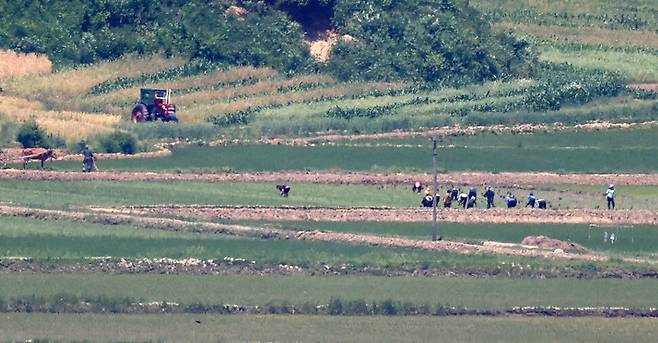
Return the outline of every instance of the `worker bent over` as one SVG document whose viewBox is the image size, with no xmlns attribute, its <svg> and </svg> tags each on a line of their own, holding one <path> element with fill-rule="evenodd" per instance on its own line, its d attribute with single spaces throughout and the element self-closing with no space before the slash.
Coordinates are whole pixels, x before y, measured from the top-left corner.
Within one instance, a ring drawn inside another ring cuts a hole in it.
<svg viewBox="0 0 658 343">
<path fill-rule="evenodd" d="M 291 187 L 286 184 L 280 184 L 276 185 L 276 187 L 279 191 L 280 192 L 280 196 L 284 197 L 288 197 Z"/>
<path fill-rule="evenodd" d="M 541 199 L 541 198 L 537 200 L 538 208 L 541 209 L 546 209 L 547 207 L 547 201 L 545 199 Z"/>
<path fill-rule="evenodd" d="M 448 190 L 446 193 L 444 200 L 444 208 L 451 208 L 452 200 L 452 194 L 451 190 Z"/>
<path fill-rule="evenodd" d="M 472 208 L 476 207 L 476 197 L 474 196 L 472 197 L 470 197 L 467 201 L 466 208 Z"/>
<path fill-rule="evenodd" d="M 466 208 L 468 197 L 468 195 L 467 194 L 462 192 L 462 193 L 459 194 L 458 201 L 460 205 L 464 208 Z"/>
<path fill-rule="evenodd" d="M 454 200 L 458 200 L 459 190 L 459 189 L 453 186 L 450 191 L 451 193 L 451 198 L 454 202 Z"/>
<path fill-rule="evenodd" d="M 527 203 L 525 207 L 531 206 L 530 207 L 534 208 L 536 203 L 537 198 L 536 197 L 533 193 L 530 193 L 528 197 L 528 199 Z"/>
<path fill-rule="evenodd" d="M 421 201 L 421 206 L 424 207 L 433 207 L 433 201 L 434 199 L 431 194 L 426 194 Z"/>
<path fill-rule="evenodd" d="M 506 198 L 505 197 L 505 202 L 508 208 L 513 208 L 517 206 L 517 200 L 515 197 L 515 196 L 508 192 Z"/>
<path fill-rule="evenodd" d="M 412 186 L 412 191 L 416 193 L 420 193 L 423 189 L 424 188 L 423 184 L 419 181 L 416 181 Z"/>
</svg>

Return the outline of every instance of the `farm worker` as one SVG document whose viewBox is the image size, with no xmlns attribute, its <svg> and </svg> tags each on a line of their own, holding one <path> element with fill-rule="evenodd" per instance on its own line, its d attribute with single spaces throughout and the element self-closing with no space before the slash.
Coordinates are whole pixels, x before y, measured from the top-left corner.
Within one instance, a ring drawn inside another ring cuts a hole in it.
<svg viewBox="0 0 658 343">
<path fill-rule="evenodd" d="M 416 181 L 412 186 L 412 191 L 416 193 L 420 193 L 423 189 L 424 188 L 421 182 L 420 181 Z"/>
<path fill-rule="evenodd" d="M 505 199 L 506 204 L 508 208 L 512 208 L 516 207 L 517 203 L 517 200 L 514 195 L 512 195 L 509 191 Z"/>
<path fill-rule="evenodd" d="M 460 205 L 464 208 L 466 208 L 468 196 L 467 194 L 462 192 L 459 196 L 458 199 Z"/>
<path fill-rule="evenodd" d="M 447 190 L 446 195 L 444 199 L 444 208 L 451 208 L 452 200 L 452 192 L 451 190 Z"/>
<path fill-rule="evenodd" d="M 96 157 L 91 149 L 86 145 L 85 145 L 81 152 L 83 156 L 83 172 L 91 172 L 96 170 L 97 169 L 95 163 L 97 158 Z"/>
<path fill-rule="evenodd" d="M 451 190 L 451 196 L 452 200 L 458 200 L 459 191 L 460 190 L 453 186 Z"/>
<path fill-rule="evenodd" d="M 528 197 L 528 201 L 525 207 L 531 206 L 533 208 L 535 207 L 536 199 L 537 199 L 535 195 L 532 193 L 530 193 Z"/>
<path fill-rule="evenodd" d="M 280 195 L 283 197 L 288 197 L 291 187 L 286 184 L 279 184 L 275 187 L 280 191 Z"/>
<path fill-rule="evenodd" d="M 544 199 L 541 198 L 537 200 L 539 210 L 540 209 L 546 209 L 547 207 L 547 201 Z"/>
<path fill-rule="evenodd" d="M 469 200 L 472 197 L 477 197 L 477 191 L 475 187 L 471 187 L 469 190 L 468 195 Z"/>
<path fill-rule="evenodd" d="M 425 195 L 430 195 L 431 197 L 432 191 L 430 187 L 426 187 L 425 190 Z"/>
<path fill-rule="evenodd" d="M 475 196 L 468 198 L 466 208 L 474 208 L 476 205 L 476 198 Z"/>
<path fill-rule="evenodd" d="M 487 191 L 482 195 L 487 198 L 487 209 L 494 207 L 494 201 L 495 193 L 492 189 L 491 187 L 487 187 Z"/>
<path fill-rule="evenodd" d="M 614 209 L 615 207 L 615 188 L 614 184 L 610 184 L 604 195 L 606 196 L 608 209 Z"/>
<path fill-rule="evenodd" d="M 424 207 L 432 207 L 433 205 L 433 198 L 431 194 L 426 194 L 421 201 L 421 206 Z"/>
</svg>

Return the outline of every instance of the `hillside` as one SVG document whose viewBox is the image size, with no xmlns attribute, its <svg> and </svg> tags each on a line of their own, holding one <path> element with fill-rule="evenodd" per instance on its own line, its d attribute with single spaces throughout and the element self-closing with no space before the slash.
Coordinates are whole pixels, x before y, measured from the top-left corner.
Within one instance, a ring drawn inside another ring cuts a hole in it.
<svg viewBox="0 0 658 343">
<path fill-rule="evenodd" d="M 156 4 L 146 0 L 112 1 L 104 0 L 82 1 L 22 1 L 0 2 L 0 48 L 23 52 L 47 54 L 58 65 L 89 63 L 116 58 L 129 53 L 151 54 L 158 53 L 195 58 L 199 57 L 228 65 L 246 65 L 270 67 L 287 74 L 322 69 L 341 79 L 444 81 L 450 79 L 480 81 L 515 75 L 524 77 L 532 68 L 534 59 L 526 44 L 502 33 L 493 34 L 489 24 L 465 0 L 445 0 L 441 1 L 419 0 L 399 2 L 337 0 L 221 1 L 172 1 Z M 329 65 L 315 63 L 310 55 L 307 41 L 324 30 L 333 30 L 343 35 L 349 34 L 353 39 L 338 42 Z"/>
<path fill-rule="evenodd" d="M 364 2 L 360 1 L 272 1 L 168 2 L 158 12 L 182 17 L 180 21 L 151 24 L 158 19 L 144 1 L 120 2 L 91 1 L 64 13 L 71 20 L 58 20 L 46 14 L 40 19 L 53 25 L 28 25 L 36 16 L 25 16 L 32 11 L 44 11 L 60 2 L 46 2 L 0 24 L 7 46 L 26 51 L 46 51 L 54 62 L 55 73 L 49 74 L 50 61 L 27 54 L 19 62 L 12 51 L 13 66 L 28 66 L 39 75 L 0 78 L 0 127 L 3 145 L 14 145 L 20 123 L 34 121 L 51 136 L 52 145 L 75 150 L 81 140 L 91 141 L 98 150 L 108 150 L 100 141 L 117 130 L 131 135 L 143 143 L 140 148 L 148 150 L 156 140 L 233 138 L 248 139 L 288 136 L 311 136 L 326 133 L 390 132 L 396 130 L 417 130 L 448 125 L 577 124 L 593 120 L 640 122 L 657 118 L 656 92 L 624 88 L 624 84 L 658 81 L 658 63 L 637 64 L 637 60 L 655 61 L 653 46 L 658 46 L 658 35 L 643 13 L 644 24 L 636 30 L 626 25 L 611 25 L 602 14 L 593 15 L 586 21 L 549 19 L 553 17 L 578 18 L 582 10 L 539 3 L 532 8 L 533 17 L 502 15 L 495 5 L 512 8 L 514 2 L 484 1 L 471 2 L 480 12 L 459 1 Z M 182 125 L 131 125 L 126 122 L 141 87 L 172 88 Z M 61 34 L 65 26 L 68 31 L 82 30 L 81 37 L 110 32 L 116 45 L 109 56 L 101 53 L 106 46 L 99 40 L 87 49 L 69 35 Z M 316 62 L 310 58 L 308 42 L 317 42 L 329 37 L 333 40 L 325 45 L 328 61 Z M 71 66 L 81 55 L 67 56 L 60 47 L 70 46 L 96 63 Z M 630 5 L 613 7 L 615 17 L 626 17 L 636 9 Z M 591 34 L 595 29 L 605 33 L 611 40 Z M 47 41 L 41 37 L 60 33 Z M 605 62 L 620 56 L 613 64 Z M 19 6 L 14 2 L 0 6 Z M 623 41 L 614 37 L 635 38 Z M 652 88 L 650 84 L 633 87 Z"/>
</svg>

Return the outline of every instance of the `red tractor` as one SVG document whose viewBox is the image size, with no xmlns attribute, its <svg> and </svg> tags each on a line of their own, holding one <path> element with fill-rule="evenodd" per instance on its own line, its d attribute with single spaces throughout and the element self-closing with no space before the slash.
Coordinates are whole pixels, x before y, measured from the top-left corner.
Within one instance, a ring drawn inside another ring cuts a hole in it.
<svg viewBox="0 0 658 343">
<path fill-rule="evenodd" d="M 171 89 L 158 89 L 142 88 L 140 91 L 140 101 L 133 107 L 131 119 L 134 123 L 146 121 L 154 121 L 161 120 L 164 122 L 178 122 L 176 115 L 176 106 L 171 101 Z"/>
</svg>

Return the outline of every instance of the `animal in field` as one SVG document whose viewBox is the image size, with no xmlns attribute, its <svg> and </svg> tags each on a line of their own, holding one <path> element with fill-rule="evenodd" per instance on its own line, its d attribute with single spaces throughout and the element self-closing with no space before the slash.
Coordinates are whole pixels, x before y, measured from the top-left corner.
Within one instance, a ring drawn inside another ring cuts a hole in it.
<svg viewBox="0 0 658 343">
<path fill-rule="evenodd" d="M 27 165 L 30 160 L 37 160 L 41 162 L 41 168 L 44 169 L 44 162 L 49 159 L 52 160 L 57 158 L 56 152 L 52 149 L 41 148 L 37 147 L 38 148 L 27 148 L 22 151 L 23 169 L 25 169 Z"/>
</svg>

